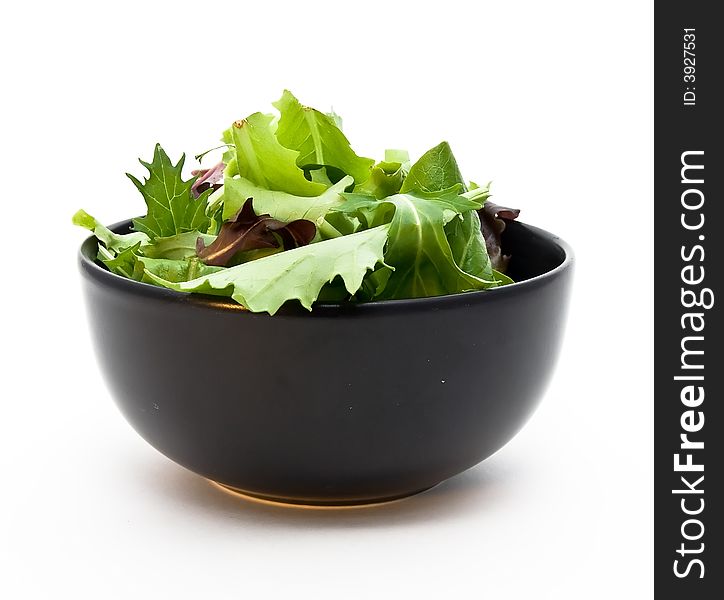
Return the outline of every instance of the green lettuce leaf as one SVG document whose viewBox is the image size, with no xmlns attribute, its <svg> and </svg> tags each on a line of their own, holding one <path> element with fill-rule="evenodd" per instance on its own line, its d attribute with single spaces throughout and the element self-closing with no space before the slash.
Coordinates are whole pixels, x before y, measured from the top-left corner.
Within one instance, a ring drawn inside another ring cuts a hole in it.
<svg viewBox="0 0 724 600">
<path fill-rule="evenodd" d="M 445 224 L 465 212 L 474 212 L 474 208 L 454 192 L 435 198 L 427 198 L 414 194 L 400 194 L 384 200 L 395 205 L 395 214 L 392 220 L 385 263 L 395 268 L 379 298 L 412 298 L 456 293 L 496 286 L 496 281 L 485 272 L 468 273 L 458 265 L 445 232 Z"/>
<path fill-rule="evenodd" d="M 333 207 L 341 204 L 344 200 L 340 195 L 353 181 L 351 176 L 347 176 L 317 196 L 299 196 L 283 192 L 266 189 L 258 186 L 245 178 L 225 179 L 223 219 L 227 220 L 234 216 L 241 208 L 248 198 L 252 198 L 254 211 L 258 214 L 267 214 L 276 219 L 286 222 L 302 219 L 311 221 L 319 225 L 329 210 Z"/>
<path fill-rule="evenodd" d="M 300 152 L 295 163 L 304 168 L 323 166 L 335 167 L 353 178 L 358 185 L 369 178 L 374 160 L 358 156 L 352 149 L 348 140 L 336 123 L 334 118 L 312 108 L 301 105 L 291 92 L 285 89 L 280 100 L 272 104 L 279 110 L 281 116 L 275 136 L 284 147 Z"/>
<path fill-rule="evenodd" d="M 98 240 L 102 242 L 106 248 L 115 253 L 121 252 L 126 249 L 149 241 L 149 237 L 144 232 L 134 232 L 127 234 L 116 234 L 106 227 L 82 209 L 76 212 L 72 219 L 73 224 L 87 229 L 94 233 Z"/>
<path fill-rule="evenodd" d="M 510 282 L 509 278 L 498 277 L 488 254 L 485 238 L 481 229 L 480 218 L 475 209 L 461 214 L 446 224 L 445 231 L 454 261 L 461 270 L 485 281 L 489 287 Z M 461 190 L 465 190 L 464 181 L 456 160 L 448 143 L 443 142 L 425 153 L 412 167 L 402 187 L 403 190 L 418 190 L 430 192 L 441 191 L 459 186 Z M 489 196 L 489 185 L 481 187 L 471 182 L 471 189 L 461 195 L 471 201 L 483 204 Z"/>
<path fill-rule="evenodd" d="M 337 276 L 341 277 L 349 294 L 355 294 L 360 287 L 365 274 L 383 260 L 384 247 L 387 240 L 389 227 L 385 225 L 373 229 L 309 245 L 255 260 L 186 282 L 174 283 L 147 271 L 146 275 L 157 284 L 180 291 L 205 293 L 229 296 L 252 312 L 267 312 L 273 315 L 286 301 L 296 299 L 309 311 L 325 284 L 334 280 Z"/>
<path fill-rule="evenodd" d="M 476 210 L 471 210 L 452 220 L 445 226 L 445 233 L 449 243 L 455 263 L 464 271 L 488 281 L 497 281 L 493 271 L 492 264 L 487 252 L 484 238 L 481 229 L 481 222 Z"/>
<path fill-rule="evenodd" d="M 156 284 L 156 280 L 160 279 L 174 283 L 180 283 L 216 273 L 225 269 L 221 267 L 205 265 L 201 260 L 195 257 L 190 257 L 182 260 L 162 259 L 158 259 L 141 256 L 136 256 L 136 264 L 140 266 L 140 274 L 137 266 L 136 270 L 138 278 L 147 283 Z"/>
<path fill-rule="evenodd" d="M 133 246 L 123 249 L 116 254 L 99 245 L 98 252 L 98 258 L 111 272 L 131 279 L 140 280 L 142 275 L 142 270 L 139 274 L 137 267 L 137 257 L 141 244 L 139 243 Z"/>
<path fill-rule="evenodd" d="M 367 181 L 361 185 L 355 187 L 354 192 L 359 193 L 368 194 L 380 199 L 400 192 L 404 181 L 410 168 L 409 157 L 406 151 L 402 150 L 385 150 L 385 160 L 378 163 L 374 166 Z"/>
<path fill-rule="evenodd" d="M 257 112 L 242 120 L 234 123 L 230 131 L 230 136 L 235 145 L 235 171 L 242 177 L 263 188 L 285 192 L 301 196 L 318 196 L 327 188 L 322 184 L 306 179 L 303 170 L 296 165 L 299 153 L 284 146 L 278 141 L 274 131 L 273 116 Z M 227 163 L 226 176 L 230 176 L 230 165 Z M 224 140 L 228 137 L 225 133 Z"/>
<path fill-rule="evenodd" d="M 468 258 L 474 249 L 464 248 L 464 242 L 472 236 L 470 220 L 465 226 L 465 216 L 479 208 L 481 204 L 458 194 L 459 184 L 448 190 L 426 193 L 418 191 L 405 194 L 399 194 L 380 200 L 356 194 L 344 194 L 347 202 L 336 210 L 354 212 L 369 225 L 388 219 L 393 207 L 388 242 L 385 254 L 385 263 L 394 269 L 382 288 L 377 290 L 379 299 L 393 299 L 443 295 L 493 287 L 499 284 L 489 268 L 470 273 L 462 269 L 456 261 L 445 227 L 451 221 L 463 219 L 461 225 L 467 229 L 455 232 L 461 237 L 455 243 L 457 255 L 469 266 L 477 268 L 480 264 L 480 256 Z M 479 251 L 480 245 L 470 244 L 475 246 L 474 252 Z"/>
<path fill-rule="evenodd" d="M 458 184 L 464 189 L 464 182 L 456 160 L 448 143 L 444 141 L 426 152 L 417 162 L 413 164 L 400 190 L 403 193 L 413 190 L 428 192 L 444 190 Z"/>
<path fill-rule="evenodd" d="M 199 238 L 207 245 L 214 241 L 215 236 L 200 233 L 197 231 L 191 231 L 168 237 L 159 237 L 141 246 L 140 250 L 144 256 L 151 258 L 175 260 L 182 260 L 196 256 L 196 245 Z"/>
</svg>

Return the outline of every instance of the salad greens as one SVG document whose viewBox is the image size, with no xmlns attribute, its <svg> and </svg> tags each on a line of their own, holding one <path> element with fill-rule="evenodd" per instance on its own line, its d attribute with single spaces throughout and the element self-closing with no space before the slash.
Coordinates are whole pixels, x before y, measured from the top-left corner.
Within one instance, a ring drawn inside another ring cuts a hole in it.
<svg viewBox="0 0 724 600">
<path fill-rule="evenodd" d="M 129 174 L 148 207 L 144 217 L 133 219 L 131 233 L 117 234 L 80 209 L 72 222 L 93 232 L 99 242 L 97 259 L 117 275 L 179 291 L 230 297 L 249 311 L 275 313 L 288 301 L 297 301 L 311 311 L 314 301 L 367 301 L 424 297 L 486 289 L 512 283 L 504 273 L 510 259 L 502 253 L 501 236 L 507 221 L 517 218 L 519 211 L 489 203 L 489 187 L 465 182 L 448 142 L 441 142 L 412 164 L 405 150 L 387 150 L 381 162 L 356 155 L 341 128 L 341 117 L 303 106 L 288 90 L 274 105 L 280 115 L 256 113 L 234 123 L 222 135 L 223 160 L 210 168 L 193 171 L 191 179 L 182 179 L 184 156 L 174 165 L 160 145 L 155 147 L 152 163 L 140 161 L 149 173 L 143 182 Z"/>
</svg>

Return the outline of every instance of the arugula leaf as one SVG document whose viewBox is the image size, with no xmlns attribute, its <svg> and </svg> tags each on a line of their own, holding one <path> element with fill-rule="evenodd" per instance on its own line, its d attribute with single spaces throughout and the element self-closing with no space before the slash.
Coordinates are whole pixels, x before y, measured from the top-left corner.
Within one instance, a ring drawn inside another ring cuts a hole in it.
<svg viewBox="0 0 724 600">
<path fill-rule="evenodd" d="M 279 248 L 277 237 L 281 238 L 285 250 L 309 244 L 316 234 L 316 225 L 309 220 L 299 219 L 286 223 L 271 217 L 267 214 L 256 215 L 252 206 L 252 201 L 249 197 L 237 215 L 223 224 L 219 234 L 214 242 L 207 246 L 202 239 L 198 238 L 196 248 L 197 254 L 206 265 L 226 266 L 233 257 L 239 252 L 264 248 Z"/>
<path fill-rule="evenodd" d="M 306 179 L 302 170 L 297 165 L 298 152 L 282 146 L 274 134 L 273 116 L 256 112 L 243 120 L 234 122 L 231 128 L 231 137 L 235 145 L 235 171 L 242 177 L 263 188 L 280 191 L 302 196 L 317 196 L 326 189 L 324 185 Z M 230 175 L 228 165 L 226 176 Z"/>
<path fill-rule="evenodd" d="M 180 291 L 207 293 L 229 296 L 252 312 L 267 312 L 273 315 L 286 301 L 296 299 L 309 311 L 325 284 L 334 280 L 336 276 L 341 277 L 349 294 L 357 292 L 367 271 L 383 261 L 384 247 L 388 237 L 389 225 L 384 225 L 376 228 L 290 250 L 252 261 L 183 283 L 173 283 L 148 271 L 146 275 L 157 284 Z"/>
<path fill-rule="evenodd" d="M 148 237 L 145 233 L 139 232 L 134 232 L 127 234 L 116 234 L 106 227 L 82 209 L 76 212 L 72 218 L 73 224 L 90 230 L 105 246 L 114 253 L 121 252 L 126 249 L 141 243 L 145 243 L 149 241 Z"/>
<path fill-rule="evenodd" d="M 319 196 L 300 196 L 262 188 L 243 178 L 225 180 L 223 219 L 227 220 L 239 211 L 248 198 L 253 198 L 254 211 L 258 214 L 265 213 L 281 221 L 291 221 L 299 219 L 306 219 L 319 225 L 326 214 L 332 207 L 340 204 L 344 201 L 340 194 L 354 182 L 351 176 L 347 176 L 340 181 L 324 191 Z"/>
<path fill-rule="evenodd" d="M 276 137 L 283 146 L 299 152 L 296 163 L 299 167 L 331 166 L 339 169 L 348 175 L 352 176 L 357 184 L 361 184 L 369 178 L 374 160 L 358 156 L 351 148 L 349 141 L 335 122 L 335 119 L 312 108 L 302 105 L 291 92 L 285 90 L 279 100 L 273 104 L 279 111 L 281 115 L 276 133 Z"/>
<path fill-rule="evenodd" d="M 208 225 L 208 219 L 205 212 L 209 190 L 202 193 L 196 199 L 192 193 L 192 187 L 196 178 L 186 181 L 182 179 L 181 173 L 185 159 L 184 154 L 175 166 L 160 145 L 156 144 L 152 163 L 147 163 L 139 159 L 140 163 L 147 168 L 150 176 L 142 183 L 131 174 L 127 175 L 144 197 L 148 210 L 146 217 L 133 220 L 134 229 L 147 234 L 151 238 L 169 236 L 193 230 L 205 230 Z"/>
<path fill-rule="evenodd" d="M 454 156 L 448 142 L 444 141 L 426 152 L 417 162 L 412 165 L 400 191 L 404 193 L 413 190 L 427 192 L 444 190 L 458 184 L 464 189 L 464 181 Z"/>
</svg>

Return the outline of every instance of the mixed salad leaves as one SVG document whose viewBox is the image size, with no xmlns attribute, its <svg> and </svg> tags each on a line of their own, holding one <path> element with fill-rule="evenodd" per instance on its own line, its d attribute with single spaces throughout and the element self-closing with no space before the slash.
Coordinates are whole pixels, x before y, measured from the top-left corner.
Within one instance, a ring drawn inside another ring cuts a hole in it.
<svg viewBox="0 0 724 600">
<path fill-rule="evenodd" d="M 489 187 L 464 182 L 448 142 L 439 143 L 411 165 L 407 151 L 388 149 L 382 162 L 356 155 L 342 130 L 340 117 L 304 106 L 287 90 L 274 105 L 280 115 L 254 113 L 223 131 L 223 160 L 210 168 L 193 171 L 191 179 L 183 180 L 184 156 L 174 165 L 160 145 L 156 145 L 151 163 L 140 161 L 149 173 L 143 181 L 128 175 L 146 201 L 147 215 L 134 219 L 131 233 L 116 234 L 81 209 L 74 215 L 73 222 L 92 231 L 99 241 L 97 259 L 117 275 L 175 290 L 230 297 L 250 311 L 274 314 L 286 302 L 295 300 L 311 311 L 314 301 L 366 301 L 434 296 L 491 288 L 512 283 L 504 273 L 509 259 L 501 251 L 500 237 L 506 221 L 517 217 L 519 211 L 489 203 Z"/>
</svg>

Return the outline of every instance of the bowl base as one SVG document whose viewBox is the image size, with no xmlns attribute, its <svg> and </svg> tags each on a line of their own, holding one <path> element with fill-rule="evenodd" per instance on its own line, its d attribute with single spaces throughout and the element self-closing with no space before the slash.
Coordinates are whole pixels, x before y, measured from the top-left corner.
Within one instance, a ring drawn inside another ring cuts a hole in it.
<svg viewBox="0 0 724 600">
<path fill-rule="evenodd" d="M 401 495 L 365 500 L 316 501 L 287 498 L 281 498 L 257 494 L 215 481 L 208 481 L 225 492 L 246 500 L 269 505 L 292 508 L 319 509 L 328 509 L 337 510 L 342 509 L 369 508 L 398 502 L 432 489 L 434 485 L 423 489 Z"/>
</svg>

